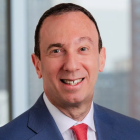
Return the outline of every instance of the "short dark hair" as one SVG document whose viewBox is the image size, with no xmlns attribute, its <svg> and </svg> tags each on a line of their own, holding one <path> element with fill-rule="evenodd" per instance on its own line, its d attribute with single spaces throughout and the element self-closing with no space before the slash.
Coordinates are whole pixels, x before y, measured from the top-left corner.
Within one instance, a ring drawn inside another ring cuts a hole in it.
<svg viewBox="0 0 140 140">
<path fill-rule="evenodd" d="M 42 26 L 44 20 L 48 17 L 52 15 L 59 15 L 69 12 L 78 12 L 78 11 L 82 12 L 90 18 L 88 19 L 91 19 L 95 25 L 96 29 L 97 29 L 99 41 L 98 39 L 99 54 L 102 47 L 102 41 L 98 27 L 96 22 L 94 18 L 91 13 L 84 8 L 78 5 L 71 3 L 60 3 L 62 4 L 55 5 L 55 6 L 50 8 L 49 10 L 45 11 L 45 12 L 41 17 L 36 27 L 35 34 L 35 43 L 34 52 L 36 56 L 40 59 L 40 46 L 39 48 L 40 40 L 40 30 Z"/>
</svg>

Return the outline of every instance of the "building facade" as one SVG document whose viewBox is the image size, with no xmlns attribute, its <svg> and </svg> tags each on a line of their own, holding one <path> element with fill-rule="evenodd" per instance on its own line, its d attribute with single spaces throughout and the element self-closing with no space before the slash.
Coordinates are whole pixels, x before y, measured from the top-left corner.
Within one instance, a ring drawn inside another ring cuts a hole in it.
<svg viewBox="0 0 140 140">
<path fill-rule="evenodd" d="M 132 66 L 131 77 L 131 81 L 130 88 L 131 86 L 130 95 L 130 115 L 134 117 L 135 118 L 140 118 L 140 0 L 131 0 L 132 9 L 131 13 L 132 29 Z"/>
</svg>

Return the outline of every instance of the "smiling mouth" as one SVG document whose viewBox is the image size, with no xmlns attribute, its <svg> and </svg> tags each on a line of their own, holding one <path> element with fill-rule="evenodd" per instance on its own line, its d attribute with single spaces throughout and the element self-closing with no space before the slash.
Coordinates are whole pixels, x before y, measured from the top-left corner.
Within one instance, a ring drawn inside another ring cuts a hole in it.
<svg viewBox="0 0 140 140">
<path fill-rule="evenodd" d="M 80 78 L 82 79 L 71 80 L 65 79 L 61 79 L 61 83 L 62 82 L 65 84 L 72 85 L 76 85 L 84 80 L 84 78 Z"/>
</svg>

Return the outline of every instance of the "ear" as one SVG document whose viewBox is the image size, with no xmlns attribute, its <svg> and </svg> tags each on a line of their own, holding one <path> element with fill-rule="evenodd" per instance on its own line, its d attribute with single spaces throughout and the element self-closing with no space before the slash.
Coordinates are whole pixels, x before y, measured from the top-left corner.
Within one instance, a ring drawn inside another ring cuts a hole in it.
<svg viewBox="0 0 140 140">
<path fill-rule="evenodd" d="M 32 54 L 31 57 L 32 58 L 32 62 L 36 70 L 36 72 L 38 76 L 39 79 L 42 78 L 41 65 L 41 63 L 38 57 L 34 54 Z"/>
<path fill-rule="evenodd" d="M 103 46 L 100 51 L 99 58 L 99 71 L 102 72 L 105 66 L 106 56 L 106 50 Z"/>
</svg>

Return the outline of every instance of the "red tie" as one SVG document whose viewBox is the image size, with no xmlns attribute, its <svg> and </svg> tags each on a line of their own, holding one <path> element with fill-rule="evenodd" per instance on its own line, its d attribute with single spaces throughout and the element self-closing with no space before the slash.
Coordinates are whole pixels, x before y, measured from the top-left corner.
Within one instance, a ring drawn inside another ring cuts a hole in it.
<svg viewBox="0 0 140 140">
<path fill-rule="evenodd" d="M 73 126 L 69 129 L 72 129 L 74 132 L 76 136 L 77 140 L 87 140 L 87 130 L 88 126 L 85 124 L 83 123 L 75 126 Z"/>
</svg>

